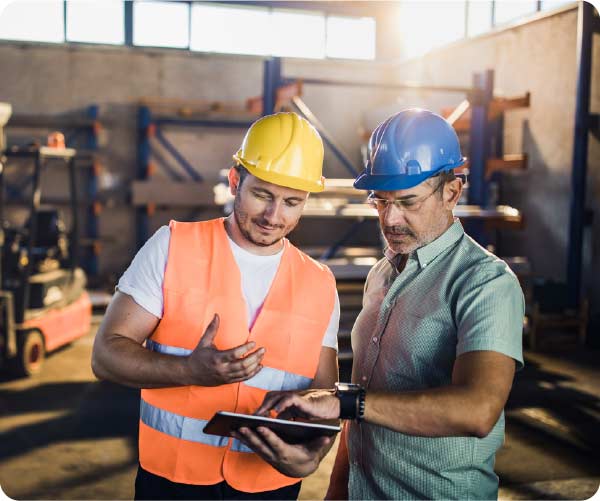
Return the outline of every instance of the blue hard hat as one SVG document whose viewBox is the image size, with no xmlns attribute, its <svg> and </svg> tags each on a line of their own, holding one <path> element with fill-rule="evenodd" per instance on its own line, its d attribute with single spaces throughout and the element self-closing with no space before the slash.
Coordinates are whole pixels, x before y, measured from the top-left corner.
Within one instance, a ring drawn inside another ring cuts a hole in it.
<svg viewBox="0 0 600 501">
<path fill-rule="evenodd" d="M 354 187 L 358 189 L 388 191 L 394 191 L 412 188 L 427 179 L 442 172 L 454 169 L 464 164 L 466 160 L 461 153 L 458 137 L 452 126 L 442 117 L 429 111 L 417 108 L 402 111 L 392 116 L 378 126 L 373 132 L 369 140 L 367 160 L 365 169 L 355 180 Z"/>
</svg>

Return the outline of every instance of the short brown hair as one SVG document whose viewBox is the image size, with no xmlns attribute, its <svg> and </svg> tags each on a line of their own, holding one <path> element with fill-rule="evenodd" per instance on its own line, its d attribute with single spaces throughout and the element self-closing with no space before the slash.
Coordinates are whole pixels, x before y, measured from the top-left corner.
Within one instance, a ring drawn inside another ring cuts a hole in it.
<svg viewBox="0 0 600 501">
<path fill-rule="evenodd" d="M 249 171 L 242 165 L 238 163 L 238 164 L 233 165 L 233 167 L 237 172 L 239 176 L 240 180 L 239 182 L 239 186 L 241 186 L 245 178 L 249 175 Z"/>
</svg>

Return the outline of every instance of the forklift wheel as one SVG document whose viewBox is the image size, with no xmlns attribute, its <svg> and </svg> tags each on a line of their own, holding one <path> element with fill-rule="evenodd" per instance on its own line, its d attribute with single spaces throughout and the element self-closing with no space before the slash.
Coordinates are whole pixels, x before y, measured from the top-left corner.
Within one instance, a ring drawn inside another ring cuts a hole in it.
<svg viewBox="0 0 600 501">
<path fill-rule="evenodd" d="M 18 346 L 17 365 L 16 369 L 18 374 L 22 376 L 31 376 L 40 372 L 45 358 L 45 349 L 43 336 L 39 330 L 30 330 L 20 334 L 18 341 Z"/>
</svg>

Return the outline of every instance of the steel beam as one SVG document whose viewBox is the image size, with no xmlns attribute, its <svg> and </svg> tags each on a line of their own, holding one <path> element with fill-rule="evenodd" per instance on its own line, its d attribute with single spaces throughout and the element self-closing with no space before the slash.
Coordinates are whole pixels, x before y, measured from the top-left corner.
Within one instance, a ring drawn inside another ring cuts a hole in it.
<svg viewBox="0 0 600 501">
<path fill-rule="evenodd" d="M 322 138 L 338 159 L 350 173 L 354 177 L 358 176 L 358 172 L 349 158 L 336 143 L 332 136 L 327 131 L 323 125 L 302 100 L 297 96 L 292 97 L 292 103 L 299 113 L 303 115 L 319 132 Z"/>
<path fill-rule="evenodd" d="M 582 253 L 585 218 L 586 186 L 590 105 L 591 74 L 594 20 L 594 8 L 589 2 L 579 2 L 578 11 L 577 57 L 577 86 L 574 135 L 574 142 L 572 164 L 569 237 L 567 261 L 567 283 L 568 299 L 573 307 L 579 306 L 581 297 L 582 273 Z"/>
<path fill-rule="evenodd" d="M 179 164 L 190 176 L 194 181 L 201 181 L 204 179 L 201 175 L 185 158 L 177 149 L 164 135 L 159 127 L 157 127 L 155 137 L 160 143 L 175 159 Z"/>
<path fill-rule="evenodd" d="M 224 120 L 202 119 L 189 119 L 169 117 L 157 117 L 152 121 L 157 125 L 184 126 L 198 126 L 203 127 L 226 128 L 247 128 L 254 122 L 242 120 Z"/>
<path fill-rule="evenodd" d="M 281 62 L 280 58 L 271 58 L 264 61 L 263 89 L 263 104 L 262 113 L 264 117 L 275 112 L 276 96 L 277 88 L 282 84 L 281 73 Z"/>
<path fill-rule="evenodd" d="M 326 79 L 291 77 L 286 77 L 285 81 L 287 82 L 296 80 L 300 81 L 304 84 L 323 85 L 349 87 L 360 87 L 377 88 L 393 90 L 407 90 L 447 92 L 451 92 L 467 94 L 473 91 L 473 87 L 424 85 L 417 82 L 391 83 L 370 82 L 360 81 L 349 81 Z"/>
<path fill-rule="evenodd" d="M 475 74 L 473 80 L 474 84 L 481 92 L 481 99 L 471 103 L 472 113 L 471 117 L 470 142 L 470 156 L 469 161 L 470 165 L 469 180 L 469 204 L 476 205 L 485 206 L 487 199 L 485 176 L 486 165 L 486 161 L 490 154 L 491 143 L 490 138 L 491 129 L 488 119 L 488 108 L 493 96 L 493 83 L 494 77 L 493 70 L 488 70 L 482 74 Z"/>
</svg>

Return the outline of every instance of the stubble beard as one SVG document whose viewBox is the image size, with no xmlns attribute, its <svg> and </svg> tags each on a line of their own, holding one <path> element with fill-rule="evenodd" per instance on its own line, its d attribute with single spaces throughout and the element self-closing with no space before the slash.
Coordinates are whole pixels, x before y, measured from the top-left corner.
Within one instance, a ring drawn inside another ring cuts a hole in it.
<svg viewBox="0 0 600 501">
<path fill-rule="evenodd" d="M 440 224 L 440 228 L 436 227 L 417 236 L 409 227 L 391 227 L 387 226 L 383 232 L 383 236 L 390 249 L 396 253 L 401 254 L 409 254 L 427 245 L 436 239 L 443 233 L 443 229 Z M 390 243 L 386 234 L 386 230 L 393 238 L 393 235 L 405 235 L 411 237 L 412 242 L 404 244 Z"/>
<path fill-rule="evenodd" d="M 274 238 L 273 240 L 268 242 L 256 240 L 245 227 L 245 224 L 250 220 L 251 225 L 255 220 L 251 220 L 246 212 L 241 209 L 240 195 L 236 194 L 234 201 L 234 208 L 233 213 L 239 230 L 243 237 L 254 245 L 262 247 L 269 247 L 281 241 L 285 235 Z"/>
</svg>

